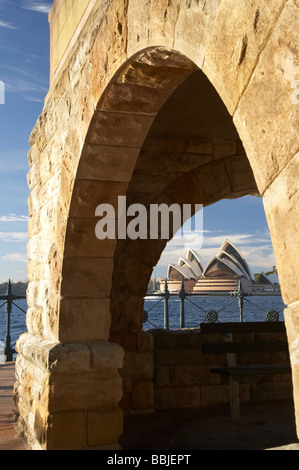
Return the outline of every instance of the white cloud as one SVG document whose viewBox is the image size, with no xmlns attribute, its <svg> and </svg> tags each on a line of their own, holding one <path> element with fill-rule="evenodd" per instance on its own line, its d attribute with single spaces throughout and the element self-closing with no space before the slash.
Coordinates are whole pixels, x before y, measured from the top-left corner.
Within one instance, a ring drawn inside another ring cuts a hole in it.
<svg viewBox="0 0 299 470">
<path fill-rule="evenodd" d="M 25 9 L 42 13 L 48 14 L 51 8 L 52 4 L 49 3 L 35 2 L 31 0 L 26 0 L 21 8 Z"/>
<path fill-rule="evenodd" d="M 7 22 L 0 20 L 0 28 L 11 29 L 18 29 L 17 27 L 8 22 Z"/>
<path fill-rule="evenodd" d="M 18 242 L 27 241 L 28 239 L 28 233 L 26 232 L 0 232 L 0 241 L 9 242 Z"/>
<path fill-rule="evenodd" d="M 40 102 L 44 101 L 42 99 L 28 96 L 26 96 L 25 99 L 26 101 L 35 102 Z"/>
<path fill-rule="evenodd" d="M 28 222 L 29 218 L 28 216 L 24 215 L 9 214 L 8 216 L 0 216 L 0 222 Z"/>
<path fill-rule="evenodd" d="M 12 93 L 35 93 L 35 92 L 44 94 L 47 90 L 46 86 L 41 85 L 39 84 L 35 84 L 31 81 L 27 81 L 22 79 L 16 78 L 11 78 L 11 79 L 5 81 L 6 90 L 7 92 Z"/>
<path fill-rule="evenodd" d="M 11 261 L 15 261 L 24 263 L 28 263 L 28 259 L 27 255 L 25 255 L 21 253 L 11 253 L 2 257 L 3 260 Z"/>
</svg>

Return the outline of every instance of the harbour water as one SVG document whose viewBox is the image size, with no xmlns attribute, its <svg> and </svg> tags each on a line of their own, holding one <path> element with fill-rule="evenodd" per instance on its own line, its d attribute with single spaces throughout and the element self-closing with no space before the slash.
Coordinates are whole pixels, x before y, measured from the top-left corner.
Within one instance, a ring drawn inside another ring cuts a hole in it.
<svg viewBox="0 0 299 470">
<path fill-rule="evenodd" d="M 218 321 L 222 322 L 235 321 L 240 321 L 240 311 L 237 298 L 231 297 L 197 296 L 187 297 L 185 299 L 185 328 L 193 328 L 198 326 L 201 322 L 206 321 L 206 312 L 213 311 L 217 313 Z M 252 296 L 244 298 L 243 309 L 243 321 L 265 321 L 266 312 L 273 311 L 277 312 L 279 316 L 279 320 L 284 321 L 283 310 L 285 306 L 282 300 L 281 296 L 270 296 Z M 143 329 L 164 328 L 164 300 L 158 297 L 146 297 L 144 304 L 144 308 L 148 313 L 148 321 L 143 324 Z M 11 346 L 14 347 L 19 336 L 26 331 L 26 314 L 13 305 L 11 315 L 10 326 Z M 171 296 L 168 302 L 169 320 L 169 329 L 176 329 L 180 327 L 180 300 L 178 296 Z M 7 323 L 6 312 L 6 306 L 5 304 L 0 307 L 0 355 L 1 353 L 1 342 L 5 343 Z M 14 301 L 22 310 L 26 311 L 28 306 L 25 299 Z"/>
</svg>

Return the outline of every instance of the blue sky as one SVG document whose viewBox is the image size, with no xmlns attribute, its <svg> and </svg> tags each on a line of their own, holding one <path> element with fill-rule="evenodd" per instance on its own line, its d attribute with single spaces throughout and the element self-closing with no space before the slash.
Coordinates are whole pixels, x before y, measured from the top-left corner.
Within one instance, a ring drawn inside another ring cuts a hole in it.
<svg viewBox="0 0 299 470">
<path fill-rule="evenodd" d="M 27 160 L 30 134 L 43 107 L 43 102 L 48 90 L 49 82 L 49 36 L 48 13 L 53 2 L 44 0 L 0 0 L 0 81 L 5 85 L 5 103 L 0 105 L 0 135 L 1 139 L 0 152 L 0 283 L 10 278 L 14 281 L 26 279 L 27 252 L 28 190 L 26 176 L 29 169 Z M 198 251 L 205 263 L 216 253 L 225 238 L 229 238 L 244 254 L 253 272 L 266 271 L 275 264 L 272 246 L 261 198 L 248 197 L 231 201 L 222 201 L 203 210 L 203 226 L 204 230 L 202 247 Z M 186 247 L 179 246 L 174 240 L 167 246 L 155 271 L 157 277 L 166 275 L 166 268 L 169 262 L 176 263 L 180 255 L 184 257 Z M 194 241 L 192 247 L 196 249 L 201 244 L 199 239 Z"/>
<path fill-rule="evenodd" d="M 27 231 L 28 209 L 28 197 L 29 193 L 26 178 L 28 167 L 27 155 L 29 150 L 29 140 L 30 134 L 43 107 L 43 101 L 48 89 L 49 81 L 49 37 L 48 14 L 52 2 L 21 0 L 0 0 L 0 81 L 4 83 L 5 89 L 5 103 L 0 105 L 0 265 L 0 283 L 10 278 L 15 281 L 26 279 L 26 268 L 27 260 L 26 247 L 28 239 Z"/>
</svg>

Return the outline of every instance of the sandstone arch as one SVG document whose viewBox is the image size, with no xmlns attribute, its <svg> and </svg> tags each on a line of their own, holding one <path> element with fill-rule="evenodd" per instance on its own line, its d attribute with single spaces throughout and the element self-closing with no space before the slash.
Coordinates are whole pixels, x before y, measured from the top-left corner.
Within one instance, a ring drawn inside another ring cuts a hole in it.
<svg viewBox="0 0 299 470">
<path fill-rule="evenodd" d="M 118 195 L 137 195 L 141 175 L 154 170 L 146 166 L 161 149 L 161 134 L 155 132 L 155 118 L 170 95 L 194 73 L 204 73 L 214 86 L 232 117 L 247 154 L 242 149 L 239 140 L 213 141 L 213 136 L 200 136 L 205 142 L 197 140 L 197 151 L 190 152 L 176 177 L 163 170 L 149 194 L 145 193 L 146 201 L 169 199 L 191 202 L 201 194 L 206 205 L 220 198 L 258 192 L 263 195 L 285 301 L 289 306 L 285 313 L 291 351 L 295 397 L 298 409 L 297 321 L 298 301 L 296 290 L 298 224 L 296 214 L 298 159 L 296 133 L 298 122 L 298 108 L 292 104 L 290 83 L 298 73 L 298 56 L 296 38 L 297 5 L 294 1 L 251 2 L 250 6 L 217 1 L 153 2 L 135 0 L 128 2 L 115 0 L 103 2 L 93 0 L 86 3 L 85 18 L 81 20 L 65 53 L 52 70 L 50 90 L 42 113 L 31 136 L 29 160 L 30 211 L 29 274 L 27 332 L 18 342 L 16 401 L 27 438 L 34 449 L 76 448 L 115 445 L 122 430 L 122 414 L 118 406 L 122 396 L 122 384 L 118 369 L 122 367 L 125 345 L 120 336 L 128 330 L 134 334 L 125 337 L 125 342 L 139 343 L 138 328 L 143 290 L 152 267 L 163 249 L 163 242 L 150 252 L 145 263 L 139 262 L 137 254 L 143 244 L 96 240 L 94 236 L 94 209 L 101 202 L 115 202 Z M 214 171 L 225 175 L 225 179 L 212 194 L 208 187 L 199 189 L 195 178 L 208 178 Z M 136 257 L 136 271 L 124 277 L 130 255 Z M 184 151 L 178 152 L 180 164 L 192 137 L 184 134 Z M 51 12 L 52 26 L 60 10 L 60 2 L 56 1 Z M 231 179 L 234 167 L 247 177 Z M 139 275 L 144 275 L 144 284 L 136 288 Z M 190 188 L 188 194 L 179 191 L 185 184 Z M 255 177 L 249 177 L 248 158 Z M 198 165 L 198 157 L 205 155 L 205 163 Z"/>
</svg>

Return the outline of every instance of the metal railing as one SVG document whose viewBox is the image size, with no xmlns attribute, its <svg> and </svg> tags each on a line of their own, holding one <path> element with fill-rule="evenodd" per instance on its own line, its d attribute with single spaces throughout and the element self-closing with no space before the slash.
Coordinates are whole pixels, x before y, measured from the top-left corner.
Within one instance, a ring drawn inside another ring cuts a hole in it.
<svg viewBox="0 0 299 470">
<path fill-rule="evenodd" d="M 161 297 L 158 301 L 147 310 L 143 310 L 143 324 L 148 323 L 155 328 L 160 328 L 153 324 L 149 319 L 149 312 L 153 310 L 160 302 L 164 301 L 164 329 L 169 330 L 169 299 L 173 296 L 179 297 L 180 307 L 180 311 L 179 328 L 185 328 L 185 301 L 189 302 L 204 313 L 204 320 L 192 327 L 198 327 L 203 322 L 208 322 L 213 323 L 219 321 L 219 313 L 236 302 L 238 302 L 239 310 L 239 321 L 244 322 L 244 301 L 250 303 L 256 308 L 264 312 L 265 316 L 265 321 L 279 321 L 279 313 L 284 310 L 284 307 L 278 311 L 273 309 L 269 310 L 266 310 L 257 304 L 248 299 L 249 294 L 245 293 L 242 288 L 241 282 L 239 282 L 238 289 L 236 292 L 223 294 L 220 296 L 233 297 L 235 298 L 217 310 L 204 310 L 200 305 L 192 300 L 192 296 L 197 298 L 197 294 L 187 293 L 184 288 L 184 283 L 182 280 L 180 291 L 175 294 L 171 294 L 168 289 L 167 280 L 165 280 L 164 292 L 153 294 L 147 294 L 147 297 Z"/>
<path fill-rule="evenodd" d="M 26 312 L 19 306 L 14 302 L 17 300 L 26 299 L 26 296 L 18 296 L 13 294 L 10 280 L 9 279 L 7 289 L 5 295 L 0 296 L 0 301 L 4 301 L 4 303 L 0 305 L 0 308 L 6 304 L 6 333 L 4 347 L 4 362 L 9 362 L 13 361 L 13 356 L 16 352 L 11 343 L 10 329 L 11 323 L 11 319 L 12 305 L 13 305 L 26 314 Z"/>
</svg>

